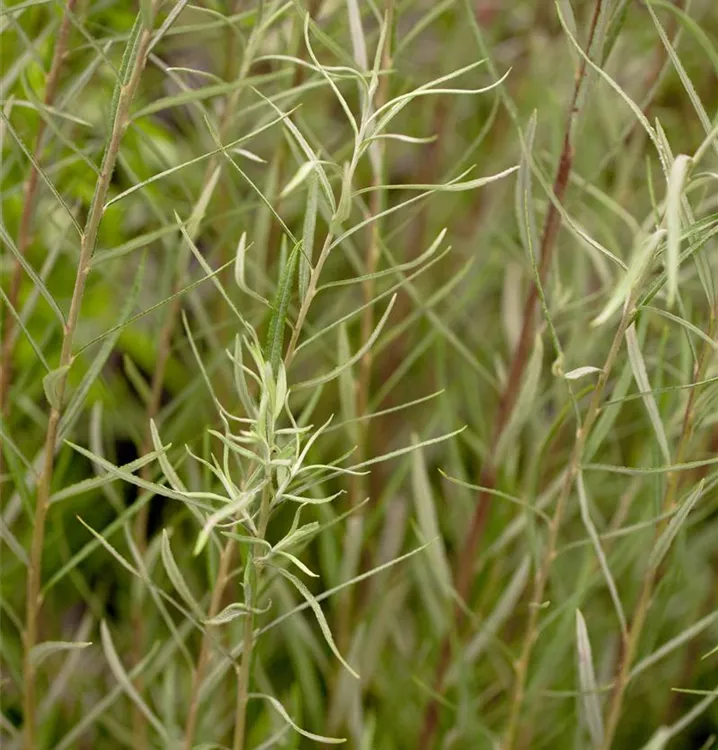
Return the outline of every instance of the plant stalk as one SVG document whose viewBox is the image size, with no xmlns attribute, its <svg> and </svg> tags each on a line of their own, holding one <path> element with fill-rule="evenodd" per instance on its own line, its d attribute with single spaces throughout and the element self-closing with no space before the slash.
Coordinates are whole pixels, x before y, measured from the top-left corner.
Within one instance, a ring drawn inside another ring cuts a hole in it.
<svg viewBox="0 0 718 750">
<path fill-rule="evenodd" d="M 200 691 L 209 661 L 211 642 L 211 632 L 212 626 L 207 625 L 203 635 L 197 665 L 193 677 L 190 698 L 190 702 L 185 729 L 184 750 L 192 750 L 198 722 L 200 700 L 199 699 Z M 213 589 L 208 612 L 208 619 L 212 619 L 219 613 L 224 593 L 229 577 L 230 568 L 235 546 L 234 540 L 230 539 L 222 551 L 218 572 L 217 580 Z"/>
<path fill-rule="evenodd" d="M 476 507 L 465 541 L 455 562 L 454 571 L 455 588 L 460 601 L 468 601 L 474 577 L 474 564 L 480 542 L 488 520 L 491 499 L 496 483 L 495 450 L 506 427 L 515 406 L 529 359 L 530 345 L 534 336 L 536 311 L 539 293 L 536 284 L 532 284 L 526 298 L 523 310 L 520 337 L 513 354 L 505 387 L 501 395 L 493 426 L 489 454 L 480 475 L 479 484 L 490 491 L 479 493 Z M 587 63 L 583 58 L 576 77 L 565 126 L 563 144 L 553 185 L 556 202 L 563 203 L 569 182 L 574 156 L 574 127 L 579 111 L 578 104 L 587 70 Z M 556 204 L 551 200 L 545 220 L 540 245 L 538 274 L 541 285 L 545 284 L 550 269 L 561 220 Z M 433 697 L 427 706 L 419 742 L 420 750 L 430 750 L 438 725 L 440 703 Z M 440 695 L 450 662 L 451 646 L 449 633 L 442 643 L 434 681 L 434 694 Z M 586 49 L 591 50 L 604 0 L 596 0 L 588 34 Z M 464 624 L 465 612 L 461 606 L 456 606 L 453 614 L 458 629 Z"/>
<path fill-rule="evenodd" d="M 631 624 L 622 644 L 621 655 L 606 717 L 603 750 L 610 750 L 613 743 L 621 716 L 630 674 L 651 603 L 656 584 L 663 575 L 660 567 L 649 566 L 644 576 L 638 601 Z M 677 464 L 683 463 L 693 434 L 696 414 L 695 409 L 697 389 L 691 388 L 684 415 L 681 434 L 675 460 Z M 672 472 L 668 475 L 661 513 L 664 517 L 656 526 L 654 534 L 654 545 L 658 540 L 670 520 L 665 516 L 675 509 L 680 483 L 680 472 Z M 705 341 L 694 369 L 694 383 L 703 379 L 713 351 L 713 345 Z M 716 315 L 711 314 L 709 338 L 714 339 L 716 334 Z"/>
<path fill-rule="evenodd" d="M 252 656 L 254 645 L 254 592 L 248 586 L 245 592 L 245 600 L 248 610 L 244 625 L 242 654 L 240 665 L 238 669 L 238 681 L 233 744 L 233 750 L 244 750 L 246 730 L 246 719 Z M 268 523 L 271 497 L 271 484 L 268 482 L 263 491 L 260 509 L 260 520 L 258 532 L 258 538 L 264 540 Z M 248 565 L 252 566 L 253 578 L 253 587 L 258 593 L 262 567 L 261 563 L 255 561 L 254 545 L 250 545 L 248 556 Z"/>
<path fill-rule="evenodd" d="M 549 525 L 546 547 L 541 564 L 535 578 L 529 609 L 528 621 L 524 634 L 520 655 L 515 665 L 515 677 L 506 732 L 502 750 L 513 750 L 516 744 L 524 701 L 528 670 L 534 647 L 538 637 L 537 626 L 550 571 L 557 549 L 558 536 L 566 506 L 580 468 L 581 460 L 588 436 L 598 416 L 605 387 L 623 342 L 626 331 L 634 316 L 634 306 L 635 300 L 632 296 L 625 308 L 582 423 L 577 432 L 569 463 L 568 470 Z"/>
<path fill-rule="evenodd" d="M 44 447 L 44 465 L 38 481 L 33 533 L 27 581 L 26 614 L 24 641 L 24 687 L 23 696 L 24 726 L 23 730 L 25 750 L 37 750 L 36 720 L 36 668 L 31 653 L 37 643 L 39 614 L 42 602 L 40 596 L 42 557 L 53 472 L 58 429 L 67 382 L 67 373 L 73 360 L 72 347 L 86 284 L 91 268 L 91 262 L 104 209 L 104 205 L 124 134 L 129 124 L 130 107 L 144 70 L 152 37 L 152 29 L 143 28 L 139 35 L 132 69 L 126 82 L 118 83 L 118 98 L 111 131 L 82 237 L 76 277 L 67 321 L 64 327 L 60 361 L 55 385 L 56 397 L 50 413 Z M 152 7 L 157 8 L 160 1 L 155 0 Z"/>
<path fill-rule="evenodd" d="M 63 17 L 54 48 L 52 61 L 45 88 L 43 103 L 45 107 L 50 107 L 55 99 L 59 85 L 63 65 L 67 53 L 71 26 L 71 17 L 78 0 L 67 0 Z M 7 417 L 9 409 L 9 392 L 12 379 L 12 361 L 16 338 L 16 322 L 12 313 L 5 316 L 5 324 L 0 353 L 0 416 Z M 18 233 L 17 248 L 20 255 L 24 257 L 32 239 L 32 226 L 39 175 L 38 171 L 32 163 L 23 188 L 23 204 Z M 23 273 L 19 260 L 15 258 L 7 298 L 7 307 L 17 310 Z M 41 117 L 38 126 L 33 153 L 34 163 L 39 163 L 44 145 L 44 137 L 47 126 L 45 119 Z M 3 454 L 0 450 L 0 476 L 3 472 Z"/>
</svg>

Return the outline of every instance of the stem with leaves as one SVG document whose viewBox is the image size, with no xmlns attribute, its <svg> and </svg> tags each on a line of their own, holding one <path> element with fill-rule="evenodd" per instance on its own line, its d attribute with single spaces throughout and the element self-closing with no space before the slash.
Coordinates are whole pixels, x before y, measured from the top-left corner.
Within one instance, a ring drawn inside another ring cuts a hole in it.
<svg viewBox="0 0 718 750">
<path fill-rule="evenodd" d="M 365 344 L 369 341 L 375 325 L 373 300 L 375 295 L 375 281 L 372 275 L 376 272 L 379 260 L 381 222 L 377 219 L 369 227 L 369 239 L 367 247 L 365 273 L 367 277 L 362 285 L 364 308 L 361 319 L 360 343 Z M 372 163 L 372 191 L 370 195 L 369 212 L 370 216 L 378 216 L 385 207 L 385 192 L 379 188 L 385 178 L 385 142 L 380 140 L 373 144 L 375 157 Z M 374 359 L 374 347 L 368 347 L 360 360 L 358 377 L 355 383 L 355 414 L 359 416 L 367 413 Z M 351 621 L 354 602 L 353 589 L 347 589 L 338 606 L 338 641 L 342 650 L 349 647 Z M 350 479 L 350 506 L 355 509 L 367 495 L 366 474 L 357 474 Z M 366 461 L 371 428 L 371 421 L 359 421 L 357 428 L 357 462 Z M 389 76 L 384 76 L 379 81 L 375 97 L 376 108 L 381 108 L 388 100 Z M 388 39 L 382 52 L 381 65 L 382 70 L 389 70 L 392 63 L 390 42 Z M 385 22 L 390 30 L 393 22 L 393 0 L 387 0 Z M 361 528 L 349 523 L 347 534 L 361 533 Z"/>
<path fill-rule="evenodd" d="M 635 296 L 631 295 L 626 304 L 608 354 L 599 376 L 584 418 L 578 430 L 562 487 L 549 525 L 545 551 L 535 578 L 529 609 L 528 621 L 524 634 L 520 654 L 515 666 L 515 675 L 506 733 L 503 745 L 504 750 L 512 750 L 517 741 L 525 695 L 528 669 L 538 634 L 538 622 L 552 564 L 556 555 L 559 532 L 567 503 L 580 469 L 583 452 L 590 432 L 599 414 L 604 391 L 629 326 L 635 314 Z"/>
<path fill-rule="evenodd" d="M 26 750 L 37 750 L 36 721 L 36 668 L 33 657 L 33 649 L 37 645 L 39 612 L 41 607 L 40 591 L 42 559 L 58 431 L 67 381 L 67 375 L 73 360 L 72 347 L 92 258 L 104 210 L 104 205 L 124 134 L 129 124 L 131 103 L 138 88 L 147 59 L 153 34 L 151 28 L 145 27 L 143 20 L 145 14 L 139 12 L 127 44 L 115 90 L 111 130 L 82 236 L 76 276 L 68 317 L 64 327 L 60 361 L 57 369 L 48 376 L 47 390 L 53 394 L 44 447 L 44 464 L 38 480 L 30 559 L 27 580 L 26 615 L 24 641 L 24 745 Z M 151 7 L 154 13 L 159 6 L 160 0 L 154 0 Z"/>
<path fill-rule="evenodd" d="M 233 750 L 243 750 L 245 742 L 246 726 L 246 711 L 248 700 L 252 653 L 254 646 L 254 608 L 255 593 L 259 591 L 263 566 L 261 562 L 255 560 L 254 549 L 255 545 L 251 545 L 248 555 L 247 569 L 248 573 L 245 577 L 245 603 L 247 610 L 244 626 L 241 662 L 238 671 L 238 681 Z M 271 498 L 271 484 L 269 480 L 264 488 L 261 501 L 258 539 L 264 541 L 269 517 Z"/>
<path fill-rule="evenodd" d="M 60 81 L 60 77 L 67 52 L 71 26 L 71 17 L 78 0 L 67 0 L 63 17 L 55 44 L 51 66 L 47 78 L 43 100 L 43 105 L 48 109 L 55 99 Z M 12 379 L 12 361 L 16 338 L 15 317 L 9 313 L 5 319 L 4 333 L 0 350 L 0 415 L 6 418 L 9 408 L 9 392 Z M 19 225 L 17 248 L 19 254 L 24 257 L 32 239 L 32 222 L 39 177 L 39 173 L 35 165 L 31 164 L 23 189 L 23 207 Z M 16 258 L 13 268 L 7 299 L 8 310 L 17 309 L 23 272 L 21 262 Z M 38 127 L 33 153 L 33 161 L 38 164 L 45 144 L 44 140 L 47 124 L 45 118 L 41 117 Z M 0 474 L 2 474 L 2 451 L 0 451 Z"/>
<path fill-rule="evenodd" d="M 156 363 L 150 387 L 150 397 L 147 409 L 147 427 L 141 452 L 142 456 L 152 449 L 152 438 L 149 424 L 157 418 L 160 408 L 166 370 L 171 350 L 172 339 L 180 316 L 182 299 L 179 294 L 185 282 L 186 267 L 179 268 L 173 291 L 173 299 L 159 337 Z M 231 66 L 238 83 L 229 96 L 220 121 L 218 132 L 221 141 L 224 137 L 236 114 L 240 95 L 243 89 L 241 83 L 246 77 L 250 67 L 253 53 L 257 43 L 250 42 L 237 72 L 234 61 Z M 203 177 L 200 195 L 204 196 L 207 191 L 212 190 L 206 200 L 208 204 L 214 189 L 210 186 L 213 181 L 215 188 L 219 181 L 213 175 L 222 162 L 222 154 L 217 154 L 209 160 Z M 137 517 L 135 532 L 140 550 L 146 547 L 146 530 L 149 507 L 145 506 Z M 199 222 L 193 222 L 193 231 L 190 238 L 194 243 L 199 227 Z M 240 1 L 236 0 L 233 13 L 238 10 Z M 232 29 L 227 32 L 232 39 Z"/>
<path fill-rule="evenodd" d="M 152 377 L 146 415 L 146 430 L 140 454 L 144 455 L 152 450 L 151 423 L 156 420 L 160 410 L 165 378 L 175 332 L 182 307 L 182 299 L 180 292 L 185 282 L 186 266 L 182 266 L 177 273 L 173 290 L 173 299 L 164 324 L 161 329 L 158 342 L 156 361 Z M 231 55 L 228 64 L 228 80 L 237 79 L 238 83 L 229 96 L 219 124 L 219 138 L 223 139 L 236 114 L 243 81 L 250 67 L 253 47 L 251 43 L 242 58 L 235 54 Z M 219 181 L 215 173 L 223 161 L 220 153 L 209 160 L 204 174 L 200 193 L 207 205 Z M 147 547 L 147 527 L 149 515 L 149 503 L 139 511 L 134 524 L 134 534 L 138 549 L 144 553 Z M 142 658 L 144 647 L 144 619 L 141 611 L 135 611 L 134 616 L 135 628 L 134 659 L 137 664 Z M 139 748 L 146 747 L 146 716 L 135 706 L 134 715 L 135 744 Z M 236 48 L 234 30 L 230 27 L 227 31 L 229 53 Z M 150 465 L 143 468 L 142 477 L 149 480 Z M 199 231 L 199 222 L 192 222 L 193 235 Z M 239 10 L 239 0 L 235 0 L 232 13 Z M 193 736 L 194 730 L 189 717 L 187 726 Z M 190 706 L 194 706 L 196 695 L 194 687 Z M 142 692 L 142 682 L 140 678 L 135 685 Z M 241 66 L 237 70 L 237 62 L 241 59 Z M 191 236 L 193 242 L 197 237 Z"/>
<path fill-rule="evenodd" d="M 609 750 L 612 746 L 621 716 L 631 670 L 651 603 L 654 590 L 662 575 L 662 568 L 649 562 L 643 580 L 639 597 L 630 626 L 623 640 L 620 658 L 606 716 L 603 750 Z M 693 434 L 696 414 L 695 408 L 698 388 L 691 388 L 684 413 L 680 438 L 675 459 L 676 464 L 684 463 Z M 681 473 L 676 470 L 668 474 L 661 512 L 662 520 L 657 524 L 654 534 L 654 547 L 669 521 L 669 515 L 675 508 L 677 502 Z M 709 328 L 710 342 L 704 342 L 693 372 L 693 384 L 704 379 L 714 349 L 713 341 L 716 335 L 716 315 L 712 310 Z"/>
<path fill-rule="evenodd" d="M 212 640 L 211 625 L 207 624 L 203 635 L 196 667 L 193 675 L 189 707 L 185 729 L 184 746 L 185 750 L 192 750 L 198 722 L 200 701 L 200 691 L 209 662 Z M 212 620 L 219 613 L 229 576 L 235 545 L 234 540 L 230 539 L 225 546 L 220 557 L 217 579 L 213 589 L 208 612 L 208 620 Z"/>
<path fill-rule="evenodd" d="M 270 228 L 267 242 L 266 255 L 266 268 L 269 269 L 278 254 L 282 230 L 281 226 L 275 221 Z M 284 182 L 288 151 L 288 145 L 286 140 L 282 140 L 278 145 L 274 160 L 274 167 L 277 176 L 276 185 L 281 186 Z M 289 90 L 300 88 L 306 77 L 306 68 L 298 64 L 295 68 Z M 307 12 L 311 19 L 316 17 L 321 7 L 322 0 L 309 0 L 307 7 Z M 301 18 L 297 22 L 299 26 L 300 34 L 299 48 L 296 53 L 298 58 L 303 60 L 306 56 L 306 49 L 303 44 L 301 24 Z M 281 195 L 276 198 L 275 209 L 277 213 L 281 215 L 282 199 Z"/>
<path fill-rule="evenodd" d="M 536 311 L 539 293 L 536 284 L 532 284 L 526 298 L 523 310 L 520 337 L 513 354 L 505 387 L 501 395 L 494 420 L 490 453 L 481 472 L 480 485 L 488 490 L 479 494 L 476 507 L 465 541 L 455 562 L 454 577 L 456 592 L 463 603 L 469 599 L 474 573 L 477 552 L 488 518 L 493 488 L 496 483 L 495 450 L 508 423 L 516 403 L 529 359 L 529 348 L 534 336 Z M 586 76 L 587 64 L 584 58 L 576 75 L 575 84 L 567 115 L 562 148 L 553 187 L 555 201 L 551 201 L 546 215 L 540 245 L 538 274 L 541 285 L 545 284 L 551 264 L 561 221 L 556 203 L 562 203 L 568 186 L 574 158 L 574 130 L 579 111 L 578 107 Z M 438 725 L 440 703 L 433 697 L 426 708 L 419 746 L 423 750 L 430 748 Z M 434 681 L 434 693 L 440 694 L 450 662 L 451 650 L 450 634 L 446 634 L 442 643 Z M 602 0 L 596 0 L 588 34 L 586 49 L 591 50 L 603 4 Z M 456 627 L 461 627 L 465 617 L 465 610 L 457 605 L 454 616 Z"/>
</svg>

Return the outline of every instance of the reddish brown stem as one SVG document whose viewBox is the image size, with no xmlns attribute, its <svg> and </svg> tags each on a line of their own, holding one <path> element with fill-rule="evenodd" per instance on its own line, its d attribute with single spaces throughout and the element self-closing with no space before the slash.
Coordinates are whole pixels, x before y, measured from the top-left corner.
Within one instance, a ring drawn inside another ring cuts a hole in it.
<svg viewBox="0 0 718 750">
<path fill-rule="evenodd" d="M 525 300 L 520 337 L 513 354 L 505 387 L 502 391 L 494 421 L 490 449 L 480 476 L 480 485 L 489 491 L 480 491 L 468 533 L 454 566 L 454 581 L 459 600 L 463 602 L 469 599 L 473 578 L 474 566 L 479 546 L 489 518 L 491 491 L 496 486 L 495 449 L 514 409 L 529 358 L 531 342 L 534 336 L 538 296 L 538 287 L 532 283 Z M 554 200 L 551 201 L 546 215 L 540 242 L 538 274 L 542 287 L 547 279 L 562 218 L 556 204 L 562 204 L 568 186 L 574 158 L 573 134 L 575 121 L 578 114 L 578 102 L 587 66 L 584 58 L 577 73 L 572 97 L 567 115 L 562 148 L 553 185 Z M 422 750 L 429 750 L 438 727 L 439 715 L 438 701 L 433 697 L 427 706 L 418 747 Z M 450 652 L 450 635 L 446 634 L 442 644 L 434 681 L 434 694 L 439 695 L 442 690 Z M 597 0 L 591 21 L 586 50 L 591 49 L 603 0 Z M 454 614 L 455 626 L 459 631 L 464 624 L 465 610 L 457 606 Z"/>
</svg>

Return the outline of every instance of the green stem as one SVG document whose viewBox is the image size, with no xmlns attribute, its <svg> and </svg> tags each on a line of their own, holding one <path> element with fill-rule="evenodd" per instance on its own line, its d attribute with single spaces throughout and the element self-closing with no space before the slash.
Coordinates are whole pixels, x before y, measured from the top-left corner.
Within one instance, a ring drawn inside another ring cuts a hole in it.
<svg viewBox="0 0 718 750">
<path fill-rule="evenodd" d="M 138 87 L 146 62 L 152 37 L 152 29 L 144 28 L 140 32 L 132 67 L 125 81 L 120 82 L 111 132 L 82 237 L 76 276 L 68 317 L 63 332 L 63 338 L 56 385 L 56 400 L 51 409 L 44 445 L 44 465 L 37 484 L 37 494 L 27 582 L 24 646 L 24 686 L 23 697 L 25 750 L 37 750 L 36 720 L 36 668 L 31 654 L 37 643 L 39 614 L 42 602 L 40 596 L 42 559 L 59 424 L 67 381 L 67 373 L 73 360 L 72 347 L 92 258 L 104 210 L 104 205 L 124 134 L 129 124 L 130 106 Z M 154 0 L 155 9 L 160 3 Z"/>
<path fill-rule="evenodd" d="M 650 565 L 646 571 L 631 625 L 622 645 L 622 652 L 606 718 L 604 740 L 602 750 L 609 750 L 612 746 L 621 716 L 631 670 L 648 613 L 656 584 L 660 577 L 660 569 Z M 692 387 L 685 409 L 681 434 L 676 455 L 675 463 L 679 464 L 684 462 L 689 443 L 692 437 L 695 418 L 695 403 L 697 396 L 697 389 Z M 680 472 L 671 472 L 668 477 L 661 512 L 664 518 L 656 527 L 654 534 L 654 545 L 658 540 L 668 522 L 667 516 L 675 507 L 678 495 Z M 694 369 L 693 378 L 694 383 L 703 379 L 713 351 L 713 345 L 705 342 Z M 716 317 L 711 314 L 710 329 L 710 338 L 714 339 L 716 332 Z"/>
<path fill-rule="evenodd" d="M 549 527 L 546 548 L 535 581 L 529 608 L 528 622 L 524 634 L 520 655 L 515 665 L 515 677 L 509 712 L 509 717 L 502 750 L 511 750 L 515 747 L 522 717 L 524 704 L 528 669 L 538 635 L 538 620 L 547 585 L 551 567 L 557 551 L 558 536 L 566 506 L 576 478 L 579 472 L 581 460 L 588 436 L 598 416 L 605 387 L 623 342 L 626 331 L 633 318 L 633 298 L 626 306 L 594 391 L 582 424 L 578 430 L 565 479 Z"/>
<path fill-rule="evenodd" d="M 247 564 L 250 568 L 250 575 L 246 576 L 245 591 L 245 604 L 248 610 L 244 625 L 243 642 L 240 666 L 237 671 L 238 681 L 233 744 L 233 750 L 243 750 L 245 745 L 247 705 L 248 701 L 252 654 L 254 646 L 254 608 L 255 592 L 258 592 L 261 579 L 262 566 L 261 562 L 255 562 L 254 545 L 250 545 Z M 262 494 L 258 535 L 257 539 L 264 540 L 268 523 L 271 498 L 271 481 L 267 481 Z"/>
</svg>

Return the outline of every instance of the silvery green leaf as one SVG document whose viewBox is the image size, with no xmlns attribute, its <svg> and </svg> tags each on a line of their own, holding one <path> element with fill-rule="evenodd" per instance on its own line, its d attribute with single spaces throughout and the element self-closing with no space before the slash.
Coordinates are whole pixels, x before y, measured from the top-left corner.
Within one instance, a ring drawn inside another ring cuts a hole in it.
<svg viewBox="0 0 718 750">
<path fill-rule="evenodd" d="M 30 652 L 30 661 L 36 666 L 40 665 L 46 658 L 57 653 L 67 651 L 84 649 L 93 644 L 89 642 L 47 641 L 35 645 Z"/>
</svg>

